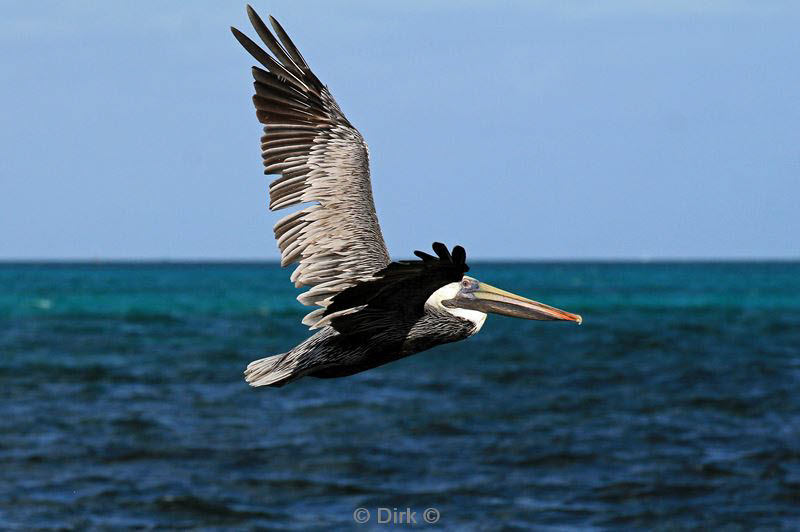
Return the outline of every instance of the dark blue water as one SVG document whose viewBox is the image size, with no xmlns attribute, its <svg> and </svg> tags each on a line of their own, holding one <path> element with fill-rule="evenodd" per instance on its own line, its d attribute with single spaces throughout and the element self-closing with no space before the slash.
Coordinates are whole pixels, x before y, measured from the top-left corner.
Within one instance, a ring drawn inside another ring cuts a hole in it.
<svg viewBox="0 0 800 532">
<path fill-rule="evenodd" d="M 800 529 L 800 264 L 575 264 L 474 264 L 470 274 L 496 285 L 583 315 L 584 324 L 530 322 L 491 316 L 478 336 L 345 379 L 305 379 L 281 389 L 250 389 L 240 378 L 244 366 L 254 358 L 285 351 L 307 335 L 299 320 L 307 309 L 297 304 L 286 271 L 271 265 L 0 265 L 0 528 L 305 528 L 354 527 L 353 512 L 363 506 L 372 518 L 362 529 L 378 528 L 379 508 L 416 511 L 417 528 L 427 528 L 421 512 L 436 507 L 439 528 L 492 530 L 500 528 L 705 529 Z"/>
</svg>

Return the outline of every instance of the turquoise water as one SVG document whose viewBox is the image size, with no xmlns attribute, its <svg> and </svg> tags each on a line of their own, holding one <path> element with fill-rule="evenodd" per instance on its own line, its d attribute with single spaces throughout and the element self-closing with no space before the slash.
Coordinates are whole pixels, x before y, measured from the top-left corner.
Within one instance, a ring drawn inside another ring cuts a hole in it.
<svg viewBox="0 0 800 532">
<path fill-rule="evenodd" d="M 307 309 L 298 304 L 286 271 L 272 264 L 0 264 L 0 505 L 0 528 L 264 528 L 354 527 L 353 511 L 365 507 L 371 519 L 362 529 L 387 527 L 377 523 L 380 508 L 417 511 L 418 528 L 434 528 L 421 520 L 424 509 L 437 508 L 439 528 L 714 528 L 800 529 L 800 263 L 617 264 L 613 263 L 472 264 L 471 276 L 584 316 L 584 325 L 532 322 L 491 316 L 478 336 L 344 379 L 305 379 L 281 389 L 249 389 L 240 376 L 249 360 L 286 350 L 308 334 L 299 321 Z"/>
</svg>

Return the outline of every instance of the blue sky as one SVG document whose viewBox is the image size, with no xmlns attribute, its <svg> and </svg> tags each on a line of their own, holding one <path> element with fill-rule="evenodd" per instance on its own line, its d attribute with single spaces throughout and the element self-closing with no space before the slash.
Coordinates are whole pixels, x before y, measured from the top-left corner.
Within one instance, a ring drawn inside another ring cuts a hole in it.
<svg viewBox="0 0 800 532">
<path fill-rule="evenodd" d="M 403 258 L 437 240 L 464 245 L 471 258 L 632 258 L 799 257 L 800 245 L 800 4 L 793 2 L 455 2 L 254 2 L 259 13 L 276 15 L 370 145 L 375 202 L 392 256 Z M 287 212 L 271 213 L 265 208 L 269 178 L 261 173 L 259 130 L 251 104 L 250 59 L 227 30 L 232 24 L 252 35 L 242 2 L 39 2 L 7 4 L 0 24 L 2 121 L 0 125 L 0 258 L 278 258 L 271 225 Z"/>
</svg>

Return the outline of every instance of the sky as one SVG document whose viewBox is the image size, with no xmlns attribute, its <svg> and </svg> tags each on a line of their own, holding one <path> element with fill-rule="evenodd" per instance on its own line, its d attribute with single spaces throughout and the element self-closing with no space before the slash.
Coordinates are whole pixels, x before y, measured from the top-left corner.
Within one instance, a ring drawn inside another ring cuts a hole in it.
<svg viewBox="0 0 800 532">
<path fill-rule="evenodd" d="M 463 245 L 472 259 L 583 259 L 800 258 L 800 3 L 788 1 L 542 2 L 441 1 L 437 2 L 311 2 L 274 0 L 252 4 L 264 16 L 275 15 L 369 144 L 374 195 L 385 238 L 393 258 L 405 258 L 436 241 Z M 0 106 L 0 259 L 278 259 L 271 226 L 289 211 L 269 212 L 259 149 L 260 128 L 251 104 L 251 59 L 229 33 L 232 24 L 254 37 L 242 2 L 46 2 L 5 4 L 0 22 Z"/>
</svg>

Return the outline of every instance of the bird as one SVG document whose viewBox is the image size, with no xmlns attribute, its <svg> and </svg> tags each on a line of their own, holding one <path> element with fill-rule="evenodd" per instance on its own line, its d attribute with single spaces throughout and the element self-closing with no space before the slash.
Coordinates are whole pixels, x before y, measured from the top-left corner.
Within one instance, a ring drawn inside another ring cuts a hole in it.
<svg viewBox="0 0 800 532">
<path fill-rule="evenodd" d="M 297 297 L 301 304 L 316 307 L 301 320 L 315 333 L 289 351 L 252 361 L 243 373 L 250 386 L 280 387 L 304 377 L 331 378 L 350 376 L 443 344 L 465 339 L 480 331 L 489 313 L 535 320 L 558 320 L 582 323 L 582 317 L 502 290 L 469 276 L 464 247 L 457 245 L 450 249 L 441 242 L 432 243 L 433 254 L 415 250 L 416 259 L 391 261 L 381 231 L 373 200 L 367 146 L 360 132 L 347 119 L 327 87 L 319 80 L 281 25 L 270 15 L 270 29 L 249 4 L 246 11 L 254 30 L 270 53 L 233 26 L 232 34 L 259 65 L 251 67 L 255 90 L 253 98 L 257 119 L 264 127 L 260 143 L 265 175 L 278 175 L 269 186 L 269 210 L 296 207 L 274 224 L 274 235 L 281 253 L 281 267 L 297 264 L 290 278 L 297 288 L 309 287 Z"/>
</svg>

